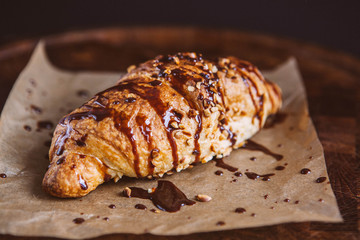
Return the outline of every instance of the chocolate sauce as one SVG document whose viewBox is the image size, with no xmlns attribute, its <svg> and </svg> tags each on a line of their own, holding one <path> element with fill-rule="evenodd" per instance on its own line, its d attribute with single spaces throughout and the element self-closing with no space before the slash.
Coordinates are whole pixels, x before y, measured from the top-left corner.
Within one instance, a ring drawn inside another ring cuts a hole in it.
<svg viewBox="0 0 360 240">
<path fill-rule="evenodd" d="M 41 114 L 42 113 L 42 109 L 39 107 L 34 105 L 30 105 L 30 107 L 31 111 L 35 113 L 36 114 Z"/>
<path fill-rule="evenodd" d="M 320 202 L 324 202 L 324 200 L 320 198 L 318 201 Z"/>
<path fill-rule="evenodd" d="M 0 176 L 0 178 L 7 178 L 7 175 L 5 173 L 1 173 Z"/>
<path fill-rule="evenodd" d="M 151 195 L 147 190 L 140 188 L 134 187 L 130 187 L 131 191 L 131 195 L 129 196 L 126 195 L 124 191 L 123 195 L 126 197 L 132 197 L 146 199 L 151 199 Z"/>
<path fill-rule="evenodd" d="M 256 161 L 256 157 L 251 157 L 250 160 L 255 161 Z"/>
<path fill-rule="evenodd" d="M 288 202 L 286 203 L 290 202 L 290 199 L 286 198 L 285 200 L 284 198 L 284 202 Z"/>
<path fill-rule="evenodd" d="M 175 212 L 179 210 L 180 210 L 181 206 L 186 205 L 191 205 L 195 204 L 195 202 L 187 198 L 184 193 L 179 190 L 174 184 L 168 181 L 163 180 L 159 180 L 161 181 L 158 181 L 158 186 L 154 192 L 153 191 L 151 200 L 153 201 L 154 205 L 158 207 L 159 209 L 170 212 Z"/>
<path fill-rule="evenodd" d="M 257 214 L 253 213 L 252 212 L 251 217 L 256 217 L 256 215 Z"/>
<path fill-rule="evenodd" d="M 163 180 L 159 180 L 158 185 L 154 192 L 150 193 L 146 190 L 141 188 L 131 187 L 131 193 L 130 197 L 134 197 L 146 199 L 150 199 L 157 208 L 164 211 L 171 212 L 175 212 L 180 210 L 181 206 L 188 205 L 192 205 L 196 202 L 189 200 L 181 190 L 177 188 L 174 184 L 169 181 Z"/>
<path fill-rule="evenodd" d="M 45 120 L 43 121 L 38 121 L 37 124 L 37 131 L 41 131 L 39 130 L 44 129 L 51 130 L 53 127 L 53 123 L 50 121 Z"/>
<path fill-rule="evenodd" d="M 63 156 L 57 160 L 56 163 L 58 165 L 62 164 L 65 160 L 65 156 Z"/>
<path fill-rule="evenodd" d="M 110 204 L 108 207 L 111 209 L 115 209 L 117 207 L 113 204 Z"/>
<path fill-rule="evenodd" d="M 136 138 L 134 134 L 135 126 L 134 128 L 134 123 L 130 120 L 132 119 L 123 112 L 118 112 L 114 118 L 115 124 L 116 129 L 117 129 L 121 132 L 126 135 L 131 144 L 132 148 L 131 147 L 134 157 L 134 168 L 135 172 L 138 177 L 141 176 L 140 171 L 140 162 L 138 150 L 138 145 L 136 141 Z"/>
<path fill-rule="evenodd" d="M 299 204 L 299 200 L 298 200 L 293 203 L 295 204 Z"/>
<path fill-rule="evenodd" d="M 223 174 L 223 172 L 219 170 L 215 171 L 215 174 L 219 176 L 222 176 Z"/>
<path fill-rule="evenodd" d="M 216 162 L 216 166 L 221 168 L 226 169 L 231 172 L 234 172 L 238 170 L 238 168 L 233 167 L 225 163 L 224 164 L 223 158 L 219 158 L 221 159 L 216 159 L 215 162 Z"/>
<path fill-rule="evenodd" d="M 234 175 L 238 177 L 241 177 L 242 175 L 242 173 L 240 172 L 235 172 Z"/>
<path fill-rule="evenodd" d="M 180 69 L 173 69 L 169 78 L 171 85 L 171 87 L 183 97 L 187 101 L 190 108 L 196 110 L 200 112 L 201 109 L 198 102 L 193 99 L 189 94 L 186 83 L 191 79 L 191 76 L 186 75 L 184 71 Z M 200 134 L 202 130 L 202 118 L 201 114 L 195 116 L 195 119 L 198 124 L 197 125 L 197 129 L 194 136 L 194 150 L 199 154 L 196 154 L 195 158 L 195 162 L 199 162 L 200 160 L 200 155 L 201 155 L 199 143 L 198 141 L 200 137 Z M 161 66 L 160 69 L 161 71 Z"/>
<path fill-rule="evenodd" d="M 327 178 L 325 177 L 320 177 L 316 179 L 316 183 L 321 183 L 325 181 L 326 181 Z"/>
<path fill-rule="evenodd" d="M 81 224 L 86 221 L 84 220 L 86 219 L 80 218 L 76 218 L 72 220 L 74 221 L 73 222 L 76 224 Z"/>
<path fill-rule="evenodd" d="M 83 177 L 79 176 L 79 183 L 82 190 L 87 190 L 88 188 L 88 186 L 85 180 L 81 178 Z"/>
<path fill-rule="evenodd" d="M 60 120 L 60 124 L 64 125 L 65 124 L 70 124 L 71 121 L 75 120 L 79 120 L 91 118 L 98 122 L 101 121 L 106 118 L 110 117 L 112 112 L 112 109 L 109 109 L 101 107 L 90 107 L 90 110 L 88 111 L 74 113 L 67 116 Z M 64 122 L 68 121 L 67 122 L 67 123 Z"/>
<path fill-rule="evenodd" d="M 105 221 L 109 221 L 109 218 L 108 217 L 104 217 L 103 220 Z"/>
<path fill-rule="evenodd" d="M 162 85 L 162 82 L 158 80 L 154 80 L 154 81 L 148 83 L 153 86 L 158 86 Z"/>
<path fill-rule="evenodd" d="M 104 177 L 104 182 L 109 182 L 112 178 L 112 176 L 108 174 L 105 174 Z M 80 154 L 80 156 L 81 156 L 81 155 Z"/>
<path fill-rule="evenodd" d="M 33 129 L 28 125 L 24 125 L 23 128 L 27 131 L 29 132 Z"/>
<path fill-rule="evenodd" d="M 216 224 L 216 226 L 221 226 L 225 225 L 225 222 L 223 221 L 218 221 Z"/>
<path fill-rule="evenodd" d="M 242 213 L 246 212 L 246 209 L 244 208 L 236 208 L 235 211 L 237 213 Z"/>
<path fill-rule="evenodd" d="M 77 145 L 77 146 L 81 147 L 85 147 L 86 145 L 85 140 L 86 142 L 87 136 L 87 134 L 83 135 L 80 139 L 75 140 L 75 141 Z"/>
<path fill-rule="evenodd" d="M 302 168 L 304 169 L 301 169 L 300 173 L 303 174 L 310 174 L 311 172 L 311 170 L 307 168 Z"/>
<path fill-rule="evenodd" d="M 141 204 L 136 204 L 135 207 L 137 209 L 146 210 L 147 208 L 145 205 Z"/>
<path fill-rule="evenodd" d="M 137 126 L 138 124 L 141 133 L 145 139 L 148 144 L 148 150 L 149 154 L 148 159 L 148 166 L 149 174 L 150 176 L 153 172 L 155 167 L 152 162 L 153 158 L 153 152 L 155 149 L 158 153 L 159 151 L 159 150 L 155 148 L 155 144 L 154 144 L 152 132 L 151 123 L 150 119 L 146 116 L 137 115 L 136 118 Z"/>
<path fill-rule="evenodd" d="M 246 144 L 242 147 L 245 149 L 252 151 L 260 151 L 267 155 L 269 155 L 276 159 L 278 161 L 283 159 L 283 155 L 278 154 L 274 153 L 267 148 L 251 140 L 247 140 Z"/>
<path fill-rule="evenodd" d="M 268 174 L 260 175 L 256 173 L 252 172 L 245 172 L 245 175 L 250 179 L 255 180 L 259 178 L 262 178 L 263 181 L 269 181 L 271 176 L 272 176 L 276 175 L 272 173 Z"/>
<path fill-rule="evenodd" d="M 268 175 L 263 176 L 262 181 L 270 181 L 270 176 L 272 176 L 268 174 Z M 274 174 L 273 173 L 273 175 L 274 175 Z"/>
<path fill-rule="evenodd" d="M 264 196 L 265 201 L 268 197 L 268 194 L 267 194 L 265 195 Z"/>
<path fill-rule="evenodd" d="M 78 90 L 76 93 L 77 96 L 80 97 L 84 98 L 88 98 L 90 94 L 89 91 L 85 90 Z"/>
<path fill-rule="evenodd" d="M 287 117 L 287 114 L 285 113 L 277 113 L 277 114 L 269 116 L 265 123 L 264 128 L 271 128 L 278 124 L 280 124 L 284 122 Z"/>
<path fill-rule="evenodd" d="M 226 131 L 228 132 L 228 136 L 227 139 L 229 139 L 231 143 L 231 146 L 234 146 L 237 140 L 237 138 L 236 134 L 231 131 L 224 126 L 220 124 L 218 126 L 221 132 Z M 225 124 L 225 122 L 224 121 L 220 121 L 220 123 Z M 223 120 L 225 120 L 224 118 Z"/>
<path fill-rule="evenodd" d="M 274 168 L 276 169 L 274 170 L 276 170 L 280 171 L 285 169 L 285 167 L 283 166 L 278 166 Z"/>
<path fill-rule="evenodd" d="M 94 119 L 96 121 L 100 121 L 110 116 L 112 112 L 112 109 L 108 109 L 101 107 L 92 107 L 84 105 L 86 107 L 91 108 L 89 109 L 91 110 L 82 112 L 74 113 L 64 117 L 64 118 L 60 120 L 59 124 L 63 125 L 61 126 L 66 126 L 66 131 L 59 137 L 58 138 L 55 143 L 55 147 L 57 147 L 56 155 L 60 156 L 63 153 L 64 149 L 65 151 L 64 146 L 69 137 L 72 130 L 72 128 L 70 124 L 72 120 L 78 120 L 90 118 Z"/>
<path fill-rule="evenodd" d="M 248 89 L 253 105 L 255 109 L 256 114 L 254 115 L 253 120 L 253 122 L 256 116 L 257 118 L 259 114 L 259 110 L 255 100 L 255 96 L 253 94 L 252 88 L 253 90 L 254 88 L 257 94 L 257 89 L 255 84 L 249 79 L 245 77 L 242 76 L 242 79 L 245 85 Z M 261 124 L 258 125 L 261 126 Z"/>
</svg>

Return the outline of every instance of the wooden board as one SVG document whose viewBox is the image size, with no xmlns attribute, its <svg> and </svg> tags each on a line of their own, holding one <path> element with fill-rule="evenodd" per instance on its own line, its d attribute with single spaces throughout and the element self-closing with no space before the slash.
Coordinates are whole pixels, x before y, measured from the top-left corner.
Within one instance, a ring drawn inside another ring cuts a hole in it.
<svg viewBox="0 0 360 240">
<path fill-rule="evenodd" d="M 301 72 L 304 79 L 308 96 L 310 112 L 324 148 L 326 161 L 330 178 L 345 223 L 336 224 L 316 223 L 313 222 L 284 224 L 267 227 L 194 234 L 183 236 L 164 236 L 120 234 L 104 236 L 95 239 L 257 239 L 359 239 L 359 225 L 360 151 L 360 60 L 345 54 L 297 41 L 266 35 L 228 30 L 213 30 L 209 29 L 160 27 L 138 28 L 117 28 L 72 32 L 45 38 L 50 59 L 58 67 L 71 70 L 124 71 L 129 65 L 139 63 L 160 54 L 172 53 L 180 51 L 194 51 L 201 52 L 207 56 L 222 56 L 233 55 L 251 61 L 262 69 L 269 69 L 284 61 L 291 56 L 295 56 L 299 62 Z M 0 104 L 1 110 L 11 88 L 18 75 L 25 66 L 38 39 L 12 43 L 6 46 L 0 47 Z M 0 235 L 0 239 L 44 239 L 36 237 L 29 238 Z"/>
</svg>

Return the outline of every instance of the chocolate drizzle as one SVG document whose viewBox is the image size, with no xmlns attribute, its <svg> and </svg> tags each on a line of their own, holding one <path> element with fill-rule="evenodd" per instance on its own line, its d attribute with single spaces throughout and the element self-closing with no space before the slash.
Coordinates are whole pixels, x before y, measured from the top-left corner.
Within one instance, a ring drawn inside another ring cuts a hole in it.
<svg viewBox="0 0 360 240">
<path fill-rule="evenodd" d="M 27 131 L 29 132 L 33 129 L 28 125 L 24 125 L 23 128 Z"/>
<path fill-rule="evenodd" d="M 257 89 L 256 85 L 252 82 L 251 78 L 243 77 L 242 78 L 242 79 L 246 87 L 248 88 L 249 94 L 251 98 L 253 105 L 255 109 L 255 113 L 253 118 L 252 120 L 254 123 L 254 119 L 257 118 L 259 119 L 259 126 L 260 128 L 262 124 L 260 114 L 260 108 L 256 103 L 255 97 L 252 89 L 255 89 L 256 93 L 258 92 Z M 261 100 L 261 110 L 262 108 L 262 98 Z"/>
<path fill-rule="evenodd" d="M 88 188 L 88 186 L 85 180 L 79 175 L 79 183 L 82 190 L 87 190 Z"/>
<path fill-rule="evenodd" d="M 132 148 L 131 147 L 134 157 L 134 168 L 135 172 L 138 177 L 141 176 L 140 173 L 140 162 L 138 150 L 138 144 L 136 143 L 136 139 L 134 133 L 135 127 L 134 129 L 134 124 L 129 120 L 133 119 L 125 115 L 124 112 L 120 112 L 115 115 L 114 120 L 116 129 L 117 129 L 121 132 L 126 135 L 131 144 Z"/>
<path fill-rule="evenodd" d="M 285 167 L 283 166 L 278 166 L 274 168 L 276 169 L 274 170 L 280 171 L 285 169 Z"/>
<path fill-rule="evenodd" d="M 217 159 L 215 160 L 216 164 L 216 166 L 227 170 L 231 172 L 235 172 L 239 169 L 237 168 L 236 168 L 227 164 L 223 161 L 223 158 L 219 159 Z"/>
<path fill-rule="evenodd" d="M 225 225 L 225 222 L 223 221 L 218 221 L 216 224 L 216 226 L 221 226 Z"/>
<path fill-rule="evenodd" d="M 189 95 L 187 88 L 186 90 L 187 85 L 186 84 L 191 78 L 192 77 L 186 75 L 184 71 L 180 69 L 174 69 L 171 71 L 171 75 L 167 78 L 170 82 L 171 83 L 171 87 L 183 97 L 187 102 L 190 108 L 199 111 L 199 114 L 195 116 L 195 119 L 198 124 L 197 125 L 197 129 L 194 136 L 194 151 L 198 154 L 195 154 L 195 162 L 199 162 L 201 154 L 200 149 L 199 142 L 200 134 L 202 130 L 202 115 L 200 111 L 200 109 L 201 109 L 196 101 L 190 96 Z M 160 65 L 158 67 L 162 72 L 163 67 Z"/>
<path fill-rule="evenodd" d="M 195 204 L 195 202 L 191 200 L 188 199 L 183 192 L 178 189 L 174 184 L 168 181 L 163 180 L 159 181 L 158 180 L 158 185 L 156 189 L 151 195 L 152 195 L 151 199 L 156 207 L 157 207 L 161 210 L 171 212 L 175 212 L 179 210 L 180 210 L 181 206 L 186 205 L 191 205 Z"/>
<path fill-rule="evenodd" d="M 169 212 L 175 212 L 180 210 L 181 206 L 187 205 L 191 205 L 195 204 L 195 201 L 189 200 L 184 193 L 173 184 L 169 181 L 163 180 L 159 180 L 157 188 L 151 193 L 144 189 L 135 187 L 130 187 L 131 193 L 129 197 L 133 197 L 151 200 L 155 206 L 161 210 Z"/>
<path fill-rule="evenodd" d="M 74 221 L 73 222 L 76 224 L 81 224 L 86 221 L 84 220 L 86 219 L 80 218 L 76 218 L 72 220 Z"/>
<path fill-rule="evenodd" d="M 177 151 L 177 145 L 172 133 L 174 128 L 169 124 L 174 121 L 180 124 L 180 119 L 172 107 L 167 105 L 167 103 L 163 102 L 160 97 L 161 93 L 161 88 L 147 85 L 139 85 L 139 83 L 133 82 L 128 82 L 118 85 L 107 90 L 106 91 L 116 90 L 120 91 L 126 89 L 130 92 L 139 96 L 143 99 L 148 101 L 151 106 L 161 118 L 164 125 L 166 131 L 167 137 L 171 146 L 172 151 L 173 163 L 173 167 L 176 168 L 179 162 Z"/>
<path fill-rule="evenodd" d="M 326 181 L 327 178 L 325 177 L 320 177 L 316 179 L 316 183 L 321 183 L 325 181 Z"/>
<path fill-rule="evenodd" d="M 223 174 L 223 172 L 219 170 L 217 170 L 216 172 L 215 170 L 215 175 L 222 176 Z"/>
<path fill-rule="evenodd" d="M 41 114 L 42 113 L 42 109 L 39 107 L 34 105 L 30 105 L 30 107 L 33 113 L 34 112 L 36 114 Z"/>
<path fill-rule="evenodd" d="M 137 209 L 146 210 L 147 208 L 145 205 L 141 204 L 136 204 L 135 207 Z"/>
<path fill-rule="evenodd" d="M 262 175 L 252 172 L 245 172 L 245 175 L 250 179 L 255 180 L 259 178 L 262 178 L 263 181 L 269 181 L 271 176 L 273 176 L 276 174 L 272 173 Z"/>
<path fill-rule="evenodd" d="M 242 147 L 245 149 L 253 151 L 260 151 L 267 155 L 271 156 L 277 160 L 279 160 L 278 161 L 283 159 L 283 155 L 278 154 L 274 153 L 267 148 L 251 140 L 247 140 L 246 144 Z"/>
<path fill-rule="evenodd" d="M 150 153 L 148 157 L 148 166 L 149 174 L 151 175 L 153 172 L 155 167 L 152 162 L 152 151 L 155 151 L 154 146 L 152 133 L 151 124 L 150 125 L 151 121 L 147 117 L 138 115 L 137 117 L 136 115 L 136 121 L 140 129 L 140 131 L 148 144 L 148 150 Z M 159 151 L 158 149 L 155 150 Z"/>
<path fill-rule="evenodd" d="M 244 208 L 236 208 L 235 211 L 237 213 L 242 213 L 246 212 L 246 209 Z"/>
<path fill-rule="evenodd" d="M 311 172 L 311 170 L 307 168 L 302 168 L 304 169 L 301 169 L 300 173 L 305 175 L 306 174 L 310 174 Z"/>
</svg>

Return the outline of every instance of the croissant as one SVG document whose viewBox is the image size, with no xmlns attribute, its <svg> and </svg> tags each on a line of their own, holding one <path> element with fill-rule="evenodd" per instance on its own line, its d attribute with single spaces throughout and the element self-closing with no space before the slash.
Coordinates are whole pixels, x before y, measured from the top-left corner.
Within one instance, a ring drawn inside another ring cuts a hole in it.
<svg viewBox="0 0 360 240">
<path fill-rule="evenodd" d="M 86 103 L 61 119 L 55 129 L 49 153 L 51 163 L 43 179 L 43 189 L 51 195 L 64 198 L 84 196 L 101 184 L 110 180 L 118 181 L 122 176 L 135 177 L 161 177 L 166 173 L 179 172 L 198 162 L 205 163 L 212 159 L 229 155 L 232 149 L 240 147 L 263 126 L 267 117 L 277 112 L 281 106 L 281 90 L 277 85 L 266 80 L 255 66 L 245 61 L 233 57 L 204 60 L 201 54 L 191 53 L 179 53 L 174 55 L 159 56 L 136 67 L 132 66 L 128 68 L 128 73 L 114 86 L 97 94 Z"/>
</svg>

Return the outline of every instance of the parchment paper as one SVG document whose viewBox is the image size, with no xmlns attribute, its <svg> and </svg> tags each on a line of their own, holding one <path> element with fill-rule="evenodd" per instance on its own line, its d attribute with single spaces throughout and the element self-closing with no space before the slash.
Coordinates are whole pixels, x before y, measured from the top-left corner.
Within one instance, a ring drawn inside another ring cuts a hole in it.
<svg viewBox="0 0 360 240">
<path fill-rule="evenodd" d="M 56 125 L 60 118 L 69 111 L 79 106 L 94 94 L 114 84 L 120 77 L 120 73 L 69 72 L 57 69 L 48 62 L 42 42 L 36 49 L 29 63 L 17 80 L 2 112 L 0 126 L 0 173 L 5 173 L 8 178 L 0 178 L 0 233 L 27 236 L 49 236 L 78 239 L 113 233 L 132 233 L 139 234 L 147 232 L 160 235 L 175 235 L 270 225 L 288 222 L 317 221 L 334 222 L 342 221 L 333 192 L 329 183 L 325 164 L 323 150 L 309 115 L 305 92 L 295 59 L 290 59 L 276 69 L 265 74 L 267 78 L 279 84 L 283 91 L 284 103 L 282 111 L 289 115 L 284 122 L 268 129 L 264 129 L 251 139 L 284 156 L 284 160 L 278 161 L 260 152 L 238 149 L 223 161 L 240 169 L 244 176 L 238 178 L 231 172 L 216 167 L 213 161 L 164 178 L 171 181 L 192 200 L 198 194 L 207 194 L 213 198 L 210 202 L 198 202 L 192 206 L 184 206 L 179 212 L 173 213 L 164 212 L 156 213 L 149 211 L 154 207 L 149 200 L 121 197 L 120 193 L 127 186 L 135 186 L 147 189 L 158 186 L 156 180 L 123 179 L 116 183 L 111 182 L 104 184 L 87 196 L 80 199 L 58 199 L 45 194 L 41 188 L 41 182 L 49 162 L 46 156 L 49 147 L 44 145 L 45 141 L 50 140 L 51 130 L 36 131 L 38 120 L 50 120 Z M 261 174 L 275 173 L 271 181 L 251 180 L 244 175 L 245 170 Z M 77 95 L 78 90 L 87 90 L 91 94 L 86 98 Z M 138 203 L 146 205 L 148 209 L 143 211 L 133 207 Z M 83 217 L 86 221 L 81 224 L 73 224 L 73 219 Z M 300 174 L 300 170 L 305 167 L 311 169 L 311 173 L 306 175 Z M 241 214 L 233 212 L 238 207 L 246 208 L 246 212 Z M 315 183 L 316 179 L 323 176 L 328 179 L 324 183 Z M 32 109 L 31 104 L 42 109 L 40 114 Z M 213 173 L 217 170 L 223 170 L 224 176 L 218 176 Z M 275 166 L 287 166 L 283 171 L 276 171 Z M 24 125 L 28 125 L 32 128 L 31 132 L 24 130 Z M 224 226 L 216 225 L 220 221 L 224 221 Z M 110 204 L 116 205 L 115 209 L 108 208 Z M 256 157 L 257 161 L 251 161 L 250 157 Z M 107 217 L 108 221 L 102 219 Z"/>
</svg>

